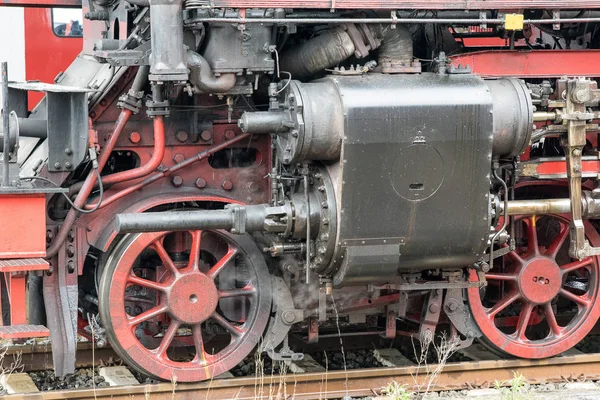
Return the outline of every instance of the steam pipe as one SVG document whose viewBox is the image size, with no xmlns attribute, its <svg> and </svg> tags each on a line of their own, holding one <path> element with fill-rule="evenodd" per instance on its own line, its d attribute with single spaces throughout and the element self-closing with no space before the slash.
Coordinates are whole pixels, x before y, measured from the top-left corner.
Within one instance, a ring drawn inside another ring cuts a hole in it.
<svg viewBox="0 0 600 400">
<path fill-rule="evenodd" d="M 154 151 L 151 158 L 147 163 L 140 167 L 109 175 L 102 178 L 102 183 L 108 185 L 114 184 L 143 177 L 153 172 L 162 163 L 165 152 L 165 133 L 164 116 L 156 116 L 154 119 Z"/>
<path fill-rule="evenodd" d="M 187 55 L 188 68 L 190 69 L 189 79 L 195 88 L 204 93 L 228 93 L 235 85 L 236 81 L 236 77 L 234 73 L 224 73 L 217 78 L 213 73 L 211 68 L 206 59 L 194 51 L 188 50 Z"/>
<path fill-rule="evenodd" d="M 289 72 L 295 78 L 307 77 L 336 65 L 354 55 L 355 51 L 355 46 L 349 34 L 341 26 L 328 30 L 312 39 L 287 51 L 282 55 L 280 63 L 280 69 Z"/>
<path fill-rule="evenodd" d="M 412 37 L 407 27 L 402 25 L 398 26 L 394 29 L 390 26 L 382 27 L 383 40 L 379 50 L 379 57 L 378 61 L 379 65 L 392 62 L 406 65 L 410 65 L 413 61 L 413 44 Z"/>
</svg>

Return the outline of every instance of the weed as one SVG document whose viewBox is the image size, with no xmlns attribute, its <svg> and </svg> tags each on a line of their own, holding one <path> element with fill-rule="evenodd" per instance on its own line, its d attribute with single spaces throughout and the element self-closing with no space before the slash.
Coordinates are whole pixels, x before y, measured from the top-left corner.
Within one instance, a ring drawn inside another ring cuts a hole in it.
<svg viewBox="0 0 600 400">
<path fill-rule="evenodd" d="M 395 381 L 392 381 L 382 388 L 381 391 L 382 395 L 384 395 L 386 399 L 393 400 L 409 400 L 413 395 L 413 393 L 407 390 L 406 385 L 402 385 Z"/>
<path fill-rule="evenodd" d="M 494 387 L 500 391 L 503 400 L 524 400 L 527 398 L 526 379 L 521 373 L 513 371 L 513 378 L 507 381 L 494 381 Z"/>
</svg>

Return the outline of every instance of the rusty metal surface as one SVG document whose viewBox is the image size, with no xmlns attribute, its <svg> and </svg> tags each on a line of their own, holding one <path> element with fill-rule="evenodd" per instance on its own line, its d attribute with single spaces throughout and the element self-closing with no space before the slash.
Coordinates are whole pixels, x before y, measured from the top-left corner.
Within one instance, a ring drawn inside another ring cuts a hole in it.
<svg viewBox="0 0 600 400">
<path fill-rule="evenodd" d="M 227 379 L 216 379 L 209 382 L 194 384 L 178 384 L 166 383 L 80 390 L 59 391 L 7 396 L 6 399 L 38 400 L 43 399 L 97 399 L 108 398 L 116 400 L 123 399 L 134 400 L 151 398 L 156 400 L 165 399 L 196 399 L 209 397 L 213 400 L 224 399 L 255 399 L 272 398 L 278 393 L 283 398 L 306 399 L 323 398 L 340 398 L 346 395 L 354 397 L 371 396 L 392 380 L 412 388 L 415 384 L 414 377 L 427 379 L 426 367 L 399 367 L 393 368 L 369 369 L 288 375 L 282 378 L 278 375 L 266 376 L 262 381 L 254 377 Z M 597 379 L 600 375 L 600 354 L 559 357 L 543 360 L 493 360 L 448 364 L 440 374 L 432 390 L 456 390 L 474 387 L 491 387 L 496 380 L 510 380 L 513 376 L 513 371 L 523 374 L 531 384 L 547 382 L 560 382 L 570 379 Z"/>
<path fill-rule="evenodd" d="M 19 365 L 23 366 L 23 370 L 28 372 L 37 371 L 48 370 L 53 368 L 53 358 L 51 352 L 51 346 L 49 343 L 35 346 L 11 346 L 0 363 L 5 368 L 19 360 Z M 110 347 L 100 348 L 97 347 L 93 348 L 92 344 L 83 342 L 77 346 L 77 354 L 76 367 L 80 368 L 103 364 L 110 365 L 115 363 L 120 364 L 120 359 Z"/>
</svg>

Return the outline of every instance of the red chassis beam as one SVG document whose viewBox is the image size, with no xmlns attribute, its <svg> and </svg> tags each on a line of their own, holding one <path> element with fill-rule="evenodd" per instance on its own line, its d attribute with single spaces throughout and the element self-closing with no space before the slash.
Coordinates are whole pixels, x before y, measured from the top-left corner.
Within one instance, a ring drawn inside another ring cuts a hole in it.
<svg viewBox="0 0 600 400">
<path fill-rule="evenodd" d="M 534 78 L 554 78 L 563 76 L 600 77 L 600 50 L 545 50 L 523 51 L 499 50 L 491 50 L 464 54 L 452 57 L 452 64 L 456 66 L 461 65 L 469 65 L 476 74 L 486 77 L 511 77 Z"/>
<path fill-rule="evenodd" d="M 82 5 L 80 0 L 0 0 L 0 6 L 30 7 L 65 7 L 80 8 Z"/>
<path fill-rule="evenodd" d="M 528 9 L 585 9 L 600 8 L 600 0 L 590 0 L 586 1 L 576 0 L 450 0 L 280 0 L 276 2 L 272 0 L 211 0 L 210 5 L 214 7 L 249 8 L 273 8 L 274 6 L 282 8 L 349 9 L 436 9 L 477 10 L 492 9 L 505 10 Z M 81 7 L 81 0 L 0 0 L 0 6 L 47 7 Z"/>
<path fill-rule="evenodd" d="M 215 7 L 248 8 L 273 8 L 274 6 L 282 8 L 314 8 L 337 9 L 449 9 L 466 10 L 501 9 L 505 10 L 526 9 L 581 9 L 600 8 L 600 0 L 590 0 L 586 1 L 578 0 L 462 0 L 280 0 L 276 2 L 272 0 L 213 0 L 209 3 Z"/>
</svg>

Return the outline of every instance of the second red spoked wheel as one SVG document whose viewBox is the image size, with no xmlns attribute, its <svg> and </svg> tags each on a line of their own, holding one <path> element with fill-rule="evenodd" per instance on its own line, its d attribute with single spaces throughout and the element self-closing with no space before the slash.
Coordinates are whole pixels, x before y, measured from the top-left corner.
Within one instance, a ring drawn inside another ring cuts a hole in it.
<svg viewBox="0 0 600 400">
<path fill-rule="evenodd" d="M 572 260 L 568 253 L 569 239 L 569 219 L 561 216 L 530 217 L 516 218 L 514 228 L 516 249 L 495 261 L 493 270 L 485 274 L 487 287 L 468 289 L 468 300 L 474 319 L 481 330 L 486 342 L 502 352 L 521 358 L 544 358 L 559 354 L 573 347 L 590 332 L 600 315 L 599 285 L 600 261 L 599 257 L 589 257 L 582 260 Z M 600 246 L 600 237 L 592 225 L 586 221 L 587 238 L 593 246 Z M 471 271 L 469 281 L 478 281 L 477 272 Z"/>
</svg>

